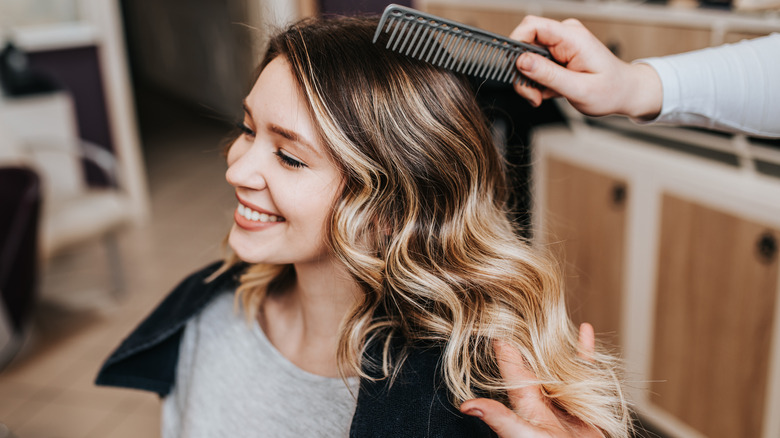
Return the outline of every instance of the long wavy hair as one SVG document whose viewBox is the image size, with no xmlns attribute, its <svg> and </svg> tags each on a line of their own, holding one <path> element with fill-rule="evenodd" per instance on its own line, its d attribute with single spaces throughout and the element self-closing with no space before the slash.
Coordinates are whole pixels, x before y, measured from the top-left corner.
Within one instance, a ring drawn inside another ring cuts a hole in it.
<svg viewBox="0 0 780 438">
<path fill-rule="evenodd" d="M 492 141 L 488 125 L 467 82 L 461 76 L 387 50 L 371 41 L 378 21 L 364 17 L 299 21 L 272 38 L 259 71 L 276 57 L 285 56 L 304 95 L 328 152 L 343 174 L 343 188 L 332 209 L 327 236 L 329 246 L 363 290 L 362 297 L 342 322 L 338 351 L 340 372 L 371 379 L 366 367 L 373 365 L 391 380 L 402 365 L 410 347 L 417 342 L 442 347 L 441 373 L 456 405 L 482 394 L 506 401 L 507 383 L 500 378 L 493 342 L 500 339 L 517 348 L 538 379 L 544 394 L 556 407 L 611 436 L 626 436 L 630 427 L 628 408 L 623 397 L 614 359 L 596 351 L 589 360 L 578 358 L 577 331 L 567 316 L 558 266 L 521 238 L 508 218 L 507 189 L 503 162 Z M 255 319 L 267 293 L 294 279 L 293 267 L 256 264 L 246 268 L 236 295 L 251 319 Z M 378 342 L 385 350 L 379 363 L 366 364 L 366 349 Z M 237 262 L 233 255 L 226 260 L 225 268 Z M 390 348 L 399 342 L 407 348 Z"/>
</svg>

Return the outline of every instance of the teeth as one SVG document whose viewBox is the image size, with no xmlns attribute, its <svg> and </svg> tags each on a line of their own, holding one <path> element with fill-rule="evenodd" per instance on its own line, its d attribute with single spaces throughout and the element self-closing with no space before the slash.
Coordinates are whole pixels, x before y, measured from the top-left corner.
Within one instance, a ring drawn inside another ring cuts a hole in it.
<svg viewBox="0 0 780 438">
<path fill-rule="evenodd" d="M 251 209 L 247 207 L 242 204 L 238 204 L 238 213 L 245 218 L 252 221 L 265 223 L 272 222 L 280 222 L 284 221 L 284 219 L 275 215 L 271 215 L 264 213 L 260 213 Z"/>
</svg>

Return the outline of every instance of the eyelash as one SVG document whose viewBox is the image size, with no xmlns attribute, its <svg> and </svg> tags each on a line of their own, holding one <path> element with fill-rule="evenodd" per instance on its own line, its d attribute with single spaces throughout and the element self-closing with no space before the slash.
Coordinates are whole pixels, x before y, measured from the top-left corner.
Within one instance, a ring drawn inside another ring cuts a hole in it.
<svg viewBox="0 0 780 438">
<path fill-rule="evenodd" d="M 254 136 L 255 132 L 251 129 L 243 122 L 237 122 L 236 124 L 237 128 L 241 131 L 242 134 L 250 136 Z"/>
<path fill-rule="evenodd" d="M 277 156 L 282 164 L 292 168 L 297 168 L 308 167 L 307 165 L 301 162 L 290 157 L 278 150 L 273 153 Z"/>
<path fill-rule="evenodd" d="M 292 158 L 278 150 L 274 154 L 278 157 L 281 163 L 286 166 L 297 169 L 297 168 L 308 167 L 307 165 L 299 161 Z M 253 137 L 256 133 L 251 129 L 243 122 L 238 122 L 237 127 L 243 135 Z"/>
</svg>

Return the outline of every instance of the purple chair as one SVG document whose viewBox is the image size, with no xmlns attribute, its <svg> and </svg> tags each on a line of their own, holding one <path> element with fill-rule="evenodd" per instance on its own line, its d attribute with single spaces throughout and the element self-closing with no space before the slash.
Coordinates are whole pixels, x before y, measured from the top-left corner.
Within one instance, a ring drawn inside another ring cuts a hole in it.
<svg viewBox="0 0 780 438">
<path fill-rule="evenodd" d="M 39 212 L 41 200 L 41 191 L 39 177 L 35 171 L 24 167 L 0 167 L 0 370 L 10 361 L 20 348 L 31 316 L 36 294 L 36 274 Z"/>
</svg>

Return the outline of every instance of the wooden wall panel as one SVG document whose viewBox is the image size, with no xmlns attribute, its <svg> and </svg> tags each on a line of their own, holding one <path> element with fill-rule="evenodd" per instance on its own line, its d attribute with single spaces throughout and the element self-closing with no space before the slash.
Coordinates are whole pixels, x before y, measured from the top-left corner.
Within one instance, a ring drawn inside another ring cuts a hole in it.
<svg viewBox="0 0 780 438">
<path fill-rule="evenodd" d="M 651 380 L 651 401 L 709 437 L 757 437 L 761 435 L 772 329 L 778 278 L 778 258 L 776 253 L 771 257 L 762 256 L 757 245 L 762 237 L 771 236 L 776 240 L 780 235 L 777 231 L 718 211 L 667 195 L 663 199 L 663 205 Z"/>
<path fill-rule="evenodd" d="M 570 315 L 575 323 L 586 322 L 593 324 L 599 339 L 619 345 L 619 334 L 621 326 L 622 284 L 623 278 L 627 192 L 626 184 L 618 179 L 551 158 L 547 162 L 547 201 L 544 219 L 547 232 L 545 238 L 558 258 L 565 261 L 565 284 Z"/>
<path fill-rule="evenodd" d="M 522 20 L 525 14 L 517 11 L 508 11 L 484 9 L 479 7 L 463 7 L 447 5 L 438 5 L 434 4 L 428 6 L 425 11 L 435 15 L 489 31 L 499 35 L 508 36 Z"/>
</svg>

